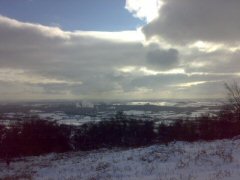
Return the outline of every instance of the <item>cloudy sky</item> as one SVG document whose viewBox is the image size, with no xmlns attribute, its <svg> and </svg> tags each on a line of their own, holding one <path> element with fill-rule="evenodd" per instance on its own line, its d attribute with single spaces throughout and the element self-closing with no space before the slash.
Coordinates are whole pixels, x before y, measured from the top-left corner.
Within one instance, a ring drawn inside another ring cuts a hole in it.
<svg viewBox="0 0 240 180">
<path fill-rule="evenodd" d="M 0 0 L 0 100 L 66 99 L 127 99 L 196 98 L 213 98 L 224 97 L 224 82 L 231 82 L 239 79 L 240 71 L 240 10 L 240 0 L 234 0 L 116 0 L 104 0 L 100 1 L 92 0 L 74 0 L 68 1 L 60 0 Z"/>
</svg>

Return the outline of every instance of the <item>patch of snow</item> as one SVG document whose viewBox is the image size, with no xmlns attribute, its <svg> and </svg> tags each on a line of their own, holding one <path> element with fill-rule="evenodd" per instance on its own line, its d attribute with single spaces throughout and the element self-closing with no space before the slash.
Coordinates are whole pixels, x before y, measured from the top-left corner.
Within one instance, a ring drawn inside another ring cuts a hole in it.
<svg viewBox="0 0 240 180">
<path fill-rule="evenodd" d="M 220 140 L 209 142 L 196 142 L 192 143 L 182 142 L 171 143 L 167 146 L 163 145 L 155 145 L 147 147 L 125 150 L 118 149 L 110 150 L 98 150 L 86 152 L 74 152 L 59 154 L 52 154 L 36 157 L 29 157 L 17 160 L 11 163 L 9 168 L 2 162 L 0 162 L 0 179 L 8 178 L 13 179 L 17 177 L 30 177 L 37 180 L 46 179 L 77 179 L 86 180 L 93 179 L 102 180 L 109 179 L 113 180 L 128 179 L 134 180 L 141 179 L 153 180 L 157 179 L 168 180 L 172 179 L 181 180 L 186 180 L 190 179 L 199 180 L 218 180 L 223 179 L 238 180 L 240 176 L 239 167 L 240 169 L 240 138 L 236 138 L 233 140 Z"/>
</svg>

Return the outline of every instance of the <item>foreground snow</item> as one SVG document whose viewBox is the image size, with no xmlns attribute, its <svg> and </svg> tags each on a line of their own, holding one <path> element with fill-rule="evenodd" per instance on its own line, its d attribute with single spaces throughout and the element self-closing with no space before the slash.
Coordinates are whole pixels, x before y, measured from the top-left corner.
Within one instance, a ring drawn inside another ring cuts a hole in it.
<svg viewBox="0 0 240 180">
<path fill-rule="evenodd" d="M 240 140 L 222 140 L 210 142 L 202 142 L 190 143 L 178 142 L 167 145 L 169 146 L 160 145 L 156 145 L 148 147 L 128 150 L 103 150 L 87 152 L 76 152 L 60 154 L 50 154 L 45 156 L 35 157 L 30 157 L 18 160 L 12 163 L 8 169 L 4 163 L 0 162 L 0 179 L 50 179 L 66 179 L 97 180 L 101 179 L 105 180 L 110 179 L 119 179 L 123 180 L 127 179 L 136 180 L 140 179 L 147 180 L 179 180 L 199 180 L 197 179 L 206 180 L 232 179 L 236 180 L 240 179 Z"/>
</svg>

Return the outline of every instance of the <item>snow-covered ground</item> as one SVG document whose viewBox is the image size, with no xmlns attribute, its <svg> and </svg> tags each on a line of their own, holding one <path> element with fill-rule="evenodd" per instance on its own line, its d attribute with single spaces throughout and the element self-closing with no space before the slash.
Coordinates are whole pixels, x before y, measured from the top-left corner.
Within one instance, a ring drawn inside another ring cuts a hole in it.
<svg viewBox="0 0 240 180">
<path fill-rule="evenodd" d="M 172 143 L 167 146 L 163 145 L 156 145 L 148 147 L 134 149 L 124 150 L 117 149 L 113 150 L 103 150 L 84 152 L 75 152 L 59 154 L 52 154 L 36 157 L 31 157 L 20 159 L 11 163 L 10 167 L 6 167 L 5 163 L 1 162 L 0 165 L 0 179 L 25 179 L 45 179 L 58 180 L 62 179 L 81 180 L 111 180 L 115 179 L 122 180 L 179 180 L 212 180 L 229 179 L 240 180 L 240 142 L 239 138 L 234 140 L 221 140 L 210 142 L 198 142 L 192 143 L 180 142 Z"/>
</svg>

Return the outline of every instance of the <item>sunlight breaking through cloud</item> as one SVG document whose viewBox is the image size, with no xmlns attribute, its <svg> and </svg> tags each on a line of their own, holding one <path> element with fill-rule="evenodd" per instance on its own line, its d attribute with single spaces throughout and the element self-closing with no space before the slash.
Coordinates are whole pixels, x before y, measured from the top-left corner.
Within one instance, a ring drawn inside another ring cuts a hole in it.
<svg viewBox="0 0 240 180">
<path fill-rule="evenodd" d="M 147 23 L 152 21 L 153 20 L 158 17 L 159 14 L 158 13 L 160 8 L 162 7 L 163 3 L 162 1 L 158 0 L 127 0 L 126 3 L 125 7 L 128 11 L 134 15 L 134 17 L 138 18 L 142 20 L 145 20 Z"/>
<path fill-rule="evenodd" d="M 187 88 L 193 86 L 194 86 L 202 84 L 207 83 L 207 81 L 200 81 L 196 82 L 193 82 L 183 83 L 175 85 L 172 86 L 178 87 Z"/>
</svg>

